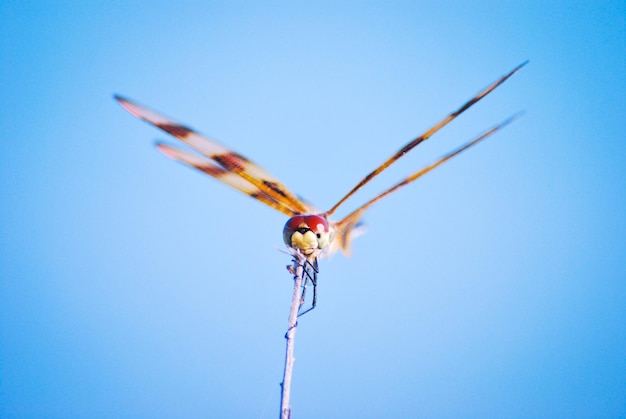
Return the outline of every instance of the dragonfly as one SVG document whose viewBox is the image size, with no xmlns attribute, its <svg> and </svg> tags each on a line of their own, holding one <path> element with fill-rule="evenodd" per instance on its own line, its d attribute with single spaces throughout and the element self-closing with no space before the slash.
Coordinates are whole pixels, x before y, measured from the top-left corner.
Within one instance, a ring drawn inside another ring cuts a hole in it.
<svg viewBox="0 0 626 419">
<path fill-rule="evenodd" d="M 362 179 L 329 210 L 322 212 L 292 192 L 280 181 L 251 160 L 187 126 L 119 95 L 114 96 L 121 106 L 134 116 L 169 134 L 187 145 L 189 149 L 159 141 L 155 142 L 157 149 L 168 157 L 200 171 L 232 187 L 290 217 L 283 228 L 283 241 L 290 251 L 301 254 L 305 262 L 305 279 L 301 300 L 303 304 L 308 281 L 313 285 L 313 296 L 311 307 L 299 315 L 311 310 L 316 306 L 317 290 L 318 259 L 340 251 L 349 257 L 352 240 L 364 230 L 361 220 L 365 211 L 384 198 L 409 184 L 505 127 L 521 114 L 516 114 L 497 124 L 483 133 L 402 180 L 365 203 L 339 221 L 333 221 L 331 217 L 339 207 L 365 185 L 393 164 L 486 96 L 526 65 L 526 61 L 498 79 L 423 133 L 406 144 Z"/>
</svg>

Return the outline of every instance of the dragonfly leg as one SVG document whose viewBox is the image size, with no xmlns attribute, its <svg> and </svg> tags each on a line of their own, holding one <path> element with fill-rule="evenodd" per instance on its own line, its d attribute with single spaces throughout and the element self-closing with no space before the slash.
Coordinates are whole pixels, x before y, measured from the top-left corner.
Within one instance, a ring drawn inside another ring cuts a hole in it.
<svg viewBox="0 0 626 419">
<path fill-rule="evenodd" d="M 308 281 L 308 275 L 306 275 L 303 283 L 302 290 L 300 300 L 300 308 L 304 305 L 305 299 L 306 289 Z"/>
<path fill-rule="evenodd" d="M 310 281 L 313 286 L 313 299 L 311 307 L 306 310 L 297 316 L 301 316 L 305 314 L 314 309 L 316 305 L 317 295 L 317 273 L 319 272 L 318 268 L 317 259 L 314 259 L 313 262 L 306 260 L 304 267 L 304 278 L 303 289 L 301 297 L 301 305 L 303 305 L 305 300 L 305 296 L 306 288 L 309 282 Z"/>
<path fill-rule="evenodd" d="M 317 273 L 319 272 L 317 263 L 317 259 L 315 259 L 313 266 L 312 264 L 313 274 L 311 280 L 311 281 L 313 285 L 313 296 L 312 305 L 311 309 L 315 308 L 316 304 L 317 296 Z"/>
</svg>

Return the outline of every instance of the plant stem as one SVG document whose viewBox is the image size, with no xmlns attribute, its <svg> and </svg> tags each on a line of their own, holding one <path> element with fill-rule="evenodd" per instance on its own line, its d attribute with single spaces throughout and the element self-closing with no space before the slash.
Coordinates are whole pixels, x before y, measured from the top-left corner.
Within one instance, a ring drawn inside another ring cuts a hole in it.
<svg viewBox="0 0 626 419">
<path fill-rule="evenodd" d="M 293 265 L 287 267 L 294 276 L 294 288 L 288 323 L 288 328 L 285 336 L 286 342 L 286 354 L 283 378 L 281 385 L 281 394 L 280 419 L 289 419 L 291 415 L 290 401 L 291 385 L 292 376 L 293 372 L 295 336 L 297 325 L 298 312 L 301 304 L 301 292 L 305 258 L 301 253 L 297 251 L 293 253 Z"/>
</svg>

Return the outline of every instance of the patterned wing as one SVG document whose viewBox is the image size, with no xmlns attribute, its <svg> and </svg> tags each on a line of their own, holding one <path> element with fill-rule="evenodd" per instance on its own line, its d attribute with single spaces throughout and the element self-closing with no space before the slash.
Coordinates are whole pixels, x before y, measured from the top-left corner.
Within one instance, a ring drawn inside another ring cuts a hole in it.
<svg viewBox="0 0 626 419">
<path fill-rule="evenodd" d="M 224 146 L 173 120 L 120 96 L 116 95 L 115 98 L 128 112 L 175 137 L 191 147 L 217 164 L 213 163 L 206 159 L 176 147 L 159 144 L 158 149 L 168 156 L 204 172 L 280 211 L 289 216 L 310 212 L 312 208 L 288 190 L 281 182 L 259 166 L 241 155 L 230 150 Z"/>
<path fill-rule="evenodd" d="M 411 183 L 432 170 L 500 130 L 518 118 L 522 114 L 517 114 L 510 117 L 469 142 L 450 152 L 431 164 L 414 173 L 378 195 L 360 207 L 355 210 L 343 219 L 335 224 L 337 247 L 342 249 L 345 255 L 349 255 L 352 236 L 355 227 L 366 210 L 375 203 L 401 188 Z"/>
<path fill-rule="evenodd" d="M 429 138 L 438 131 L 476 103 L 500 85 L 524 66 L 529 61 L 526 61 L 484 89 L 464 104 L 458 109 L 447 116 L 425 132 L 407 144 L 373 171 L 366 176 L 347 194 L 325 214 L 330 215 L 349 198 L 366 184 L 392 164 L 397 161 L 415 147 Z"/>
<path fill-rule="evenodd" d="M 218 165 L 213 163 L 208 159 L 195 153 L 167 144 L 158 142 L 156 145 L 158 150 L 167 156 L 182 163 L 205 173 L 265 204 L 291 217 L 296 215 L 292 209 L 285 205 L 285 203 L 275 199 L 265 193 L 242 177 Z"/>
</svg>

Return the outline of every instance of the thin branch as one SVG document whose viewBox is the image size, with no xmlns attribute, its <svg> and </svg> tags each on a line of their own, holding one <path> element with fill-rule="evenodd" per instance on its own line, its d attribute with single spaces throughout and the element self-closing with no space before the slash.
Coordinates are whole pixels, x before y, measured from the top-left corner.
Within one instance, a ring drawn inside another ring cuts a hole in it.
<svg viewBox="0 0 626 419">
<path fill-rule="evenodd" d="M 290 399 L 292 374 L 293 374 L 295 335 L 297 326 L 298 312 L 302 303 L 301 300 L 301 293 L 304 269 L 304 265 L 306 262 L 306 257 L 297 251 L 293 252 L 293 265 L 288 266 L 288 270 L 294 275 L 294 288 L 288 323 L 288 328 L 285 336 L 286 342 L 286 355 L 284 372 L 281 387 L 280 419 L 289 419 L 291 416 Z"/>
</svg>

